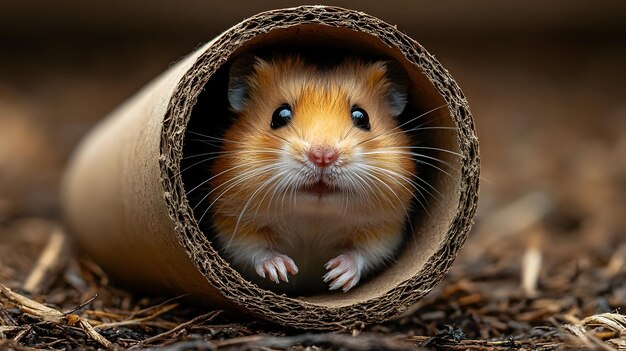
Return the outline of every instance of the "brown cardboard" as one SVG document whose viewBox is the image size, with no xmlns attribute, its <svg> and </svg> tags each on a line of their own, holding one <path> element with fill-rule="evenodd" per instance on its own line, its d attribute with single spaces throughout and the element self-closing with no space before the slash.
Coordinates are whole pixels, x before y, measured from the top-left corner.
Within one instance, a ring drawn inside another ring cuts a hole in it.
<svg viewBox="0 0 626 351">
<path fill-rule="evenodd" d="M 478 142 L 466 99 L 454 80 L 438 61 L 416 42 L 393 26 L 361 12 L 326 6 L 303 6 L 260 13 L 236 25 L 174 65 L 108 116 L 84 141 L 75 154 L 64 180 L 64 209 L 68 226 L 82 248 L 117 282 L 143 290 L 191 293 L 200 300 L 218 307 L 240 310 L 277 323 L 299 328 L 334 329 L 360 322 L 369 323 L 380 322 L 402 313 L 434 287 L 447 271 L 468 234 L 476 208 L 478 192 L 479 166 Z M 417 218 L 413 221 L 414 234 L 396 263 L 348 293 L 337 292 L 302 298 L 286 297 L 264 290 L 245 280 L 220 257 L 200 230 L 187 200 L 180 166 L 187 127 L 194 110 L 201 93 L 215 73 L 238 55 L 272 46 L 302 45 L 342 48 L 347 47 L 356 52 L 393 58 L 401 63 L 410 76 L 410 102 L 420 113 L 445 104 L 426 117 L 442 125 L 456 128 L 452 133 L 434 130 L 428 136 L 430 145 L 458 152 L 462 157 L 446 154 L 436 154 L 458 169 L 447 174 L 432 171 L 426 175 L 441 194 L 440 199 L 427 204 L 430 215 Z"/>
</svg>

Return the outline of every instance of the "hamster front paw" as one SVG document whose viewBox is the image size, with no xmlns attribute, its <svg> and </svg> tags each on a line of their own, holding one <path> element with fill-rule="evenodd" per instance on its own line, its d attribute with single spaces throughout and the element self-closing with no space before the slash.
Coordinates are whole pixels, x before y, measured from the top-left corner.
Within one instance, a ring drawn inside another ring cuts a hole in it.
<svg viewBox="0 0 626 351">
<path fill-rule="evenodd" d="M 289 282 L 288 277 L 288 273 L 294 275 L 298 273 L 298 268 L 293 260 L 287 256 L 274 251 L 269 251 L 256 259 L 253 262 L 256 273 L 263 278 L 267 278 L 278 284 L 281 280 L 285 282 Z"/>
<path fill-rule="evenodd" d="M 342 254 L 326 263 L 325 268 L 330 271 L 323 277 L 324 282 L 332 281 L 329 286 L 329 290 L 336 290 L 340 288 L 345 292 L 357 285 L 361 277 L 363 266 L 363 261 L 357 253 L 349 253 L 345 254 Z"/>
</svg>

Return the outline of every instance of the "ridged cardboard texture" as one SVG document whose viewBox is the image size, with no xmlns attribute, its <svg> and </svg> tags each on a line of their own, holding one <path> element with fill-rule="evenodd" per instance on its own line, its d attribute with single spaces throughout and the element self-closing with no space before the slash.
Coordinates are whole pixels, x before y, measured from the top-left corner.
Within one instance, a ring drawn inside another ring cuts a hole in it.
<svg viewBox="0 0 626 351">
<path fill-rule="evenodd" d="M 81 247 L 119 284 L 159 293 L 189 293 L 201 301 L 222 308 L 245 312 L 290 327 L 314 329 L 335 329 L 349 326 L 356 322 L 372 323 L 383 321 L 403 313 L 437 284 L 448 270 L 469 232 L 477 204 L 479 171 L 478 142 L 466 99 L 454 80 L 438 61 L 415 41 L 391 25 L 361 12 L 326 6 L 303 6 L 265 12 L 242 21 L 171 67 L 116 110 L 88 135 L 75 153 L 64 180 L 63 205 L 67 225 Z M 447 162 L 448 170 L 427 167 L 429 180 L 439 193 L 438 199 L 428 202 L 427 214 L 422 213 L 413 223 L 413 234 L 395 263 L 348 293 L 335 292 L 307 297 L 286 297 L 260 288 L 242 278 L 212 247 L 208 236 L 201 231 L 185 193 L 185 185 L 181 170 L 187 127 L 192 118 L 220 119 L 220 116 L 194 116 L 194 109 L 213 76 L 241 54 L 276 47 L 308 46 L 325 50 L 343 50 L 394 59 L 404 67 L 410 78 L 410 103 L 418 113 L 434 110 L 424 118 L 454 129 L 452 133 L 434 130 L 427 138 L 430 146 L 452 151 L 435 155 Z"/>
</svg>

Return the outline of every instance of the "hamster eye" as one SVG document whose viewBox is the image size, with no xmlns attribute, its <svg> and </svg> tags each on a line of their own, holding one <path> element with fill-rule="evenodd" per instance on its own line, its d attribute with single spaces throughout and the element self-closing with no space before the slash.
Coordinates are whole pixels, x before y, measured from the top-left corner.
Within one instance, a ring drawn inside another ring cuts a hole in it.
<svg viewBox="0 0 626 351">
<path fill-rule="evenodd" d="M 287 104 L 283 104 L 277 108 L 274 112 L 272 116 L 272 120 L 270 126 L 273 129 L 277 129 L 282 127 L 286 125 L 291 121 L 292 117 L 292 112 L 291 107 Z"/>
<path fill-rule="evenodd" d="M 363 109 L 355 105 L 351 109 L 351 116 L 354 126 L 366 131 L 369 131 L 371 128 L 369 121 L 369 117 L 366 111 Z"/>
</svg>

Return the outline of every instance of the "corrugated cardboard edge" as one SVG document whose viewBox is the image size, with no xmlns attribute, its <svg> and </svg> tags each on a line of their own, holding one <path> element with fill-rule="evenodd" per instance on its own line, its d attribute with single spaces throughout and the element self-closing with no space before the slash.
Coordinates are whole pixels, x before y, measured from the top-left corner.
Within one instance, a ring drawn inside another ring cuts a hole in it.
<svg viewBox="0 0 626 351">
<path fill-rule="evenodd" d="M 479 164 L 478 145 L 471 116 L 464 96 L 448 72 L 416 42 L 393 27 L 364 13 L 331 7 L 305 6 L 259 14 L 235 26 L 177 63 L 117 109 L 86 138 L 75 154 L 64 178 L 63 205 L 67 225 L 80 245 L 116 282 L 144 290 L 189 293 L 219 308 L 243 310 L 274 322 L 298 328 L 337 329 L 358 322 L 372 323 L 382 321 L 404 312 L 435 285 L 447 271 L 468 234 L 477 203 Z M 397 275 L 396 264 L 347 294 L 336 293 L 301 299 L 281 296 L 247 282 L 218 255 L 196 223 L 186 198 L 180 170 L 186 127 L 199 95 L 215 71 L 227 62 L 236 51 L 277 33 L 298 33 L 311 26 L 326 34 L 322 39 L 330 42 L 347 34 L 353 44 L 394 50 L 390 55 L 418 74 L 419 83 L 414 93 L 447 105 L 446 117 L 456 128 L 456 136 L 446 137 L 463 156 L 456 164 L 460 169 L 453 191 L 447 193 L 446 218 L 433 220 L 423 237 L 439 238 L 424 255 L 421 249 L 415 251 L 424 261 L 410 270 L 410 275 Z M 359 40 L 352 41 L 354 33 L 359 33 Z"/>
<path fill-rule="evenodd" d="M 190 69 L 181 79 L 173 94 L 166 112 L 161 137 L 161 178 L 164 190 L 167 210 L 174 223 L 179 242 L 185 249 L 200 272 L 225 300 L 262 318 L 293 327 L 316 329 L 334 329 L 350 325 L 355 322 L 373 323 L 386 320 L 405 311 L 438 283 L 448 270 L 467 236 L 472 223 L 477 204 L 479 176 L 479 150 L 473 122 L 466 99 L 454 80 L 438 61 L 416 42 L 389 24 L 363 13 L 334 7 L 314 6 L 304 6 L 295 8 L 270 11 L 253 16 L 230 29 L 215 40 L 206 52 L 201 54 Z M 305 24 L 316 24 L 367 33 L 388 45 L 399 49 L 409 62 L 419 67 L 445 101 L 457 127 L 460 150 L 463 156 L 460 174 L 460 196 L 458 200 L 458 209 L 442 245 L 414 277 L 391 289 L 381 297 L 341 307 L 326 307 L 279 295 L 263 290 L 244 280 L 212 249 L 205 236 L 199 229 L 186 198 L 180 172 L 184 134 L 194 104 L 208 79 L 238 48 L 257 36 L 274 30 L 300 26 Z M 204 295 L 214 295 L 214 289 L 208 289 Z"/>
</svg>

